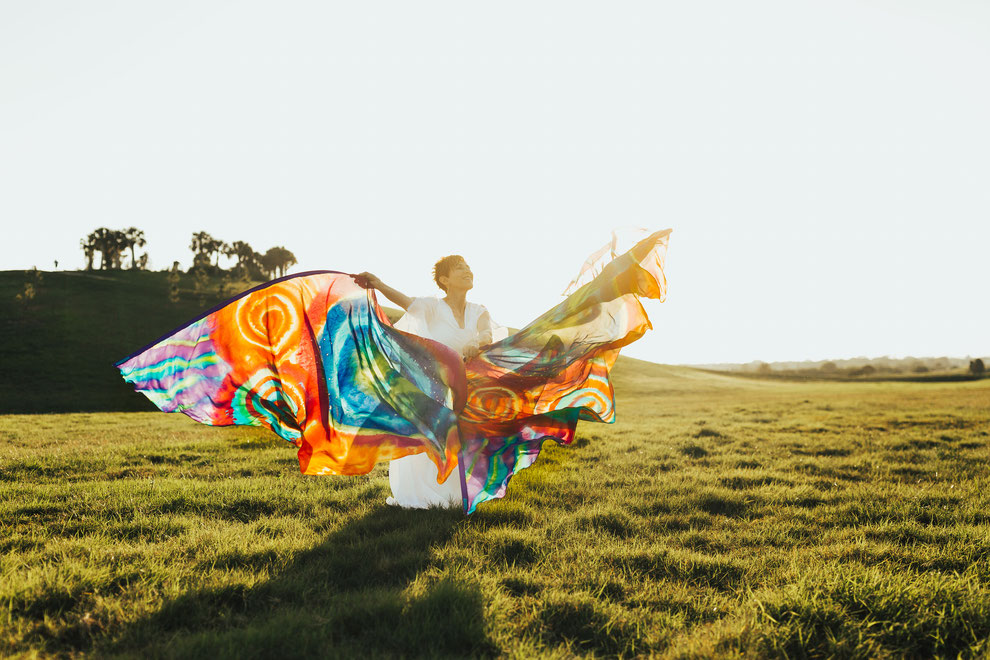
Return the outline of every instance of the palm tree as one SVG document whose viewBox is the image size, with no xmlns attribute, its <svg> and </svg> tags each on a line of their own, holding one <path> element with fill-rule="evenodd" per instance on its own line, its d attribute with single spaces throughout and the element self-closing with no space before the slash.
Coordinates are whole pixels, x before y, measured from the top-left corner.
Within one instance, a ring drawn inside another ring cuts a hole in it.
<svg viewBox="0 0 990 660">
<path fill-rule="evenodd" d="M 273 279 L 277 269 L 277 253 L 276 248 L 271 248 L 261 256 L 260 262 L 261 268 L 266 278 Z"/>
<path fill-rule="evenodd" d="M 210 244 L 211 252 L 216 254 L 216 261 L 215 265 L 218 270 L 219 268 L 219 259 L 221 255 L 227 252 L 230 248 L 228 244 L 221 240 L 216 239 Z"/>
<path fill-rule="evenodd" d="M 110 269 L 115 257 L 117 249 L 117 242 L 113 231 L 105 227 L 99 227 L 90 236 L 95 250 L 101 252 L 101 257 L 100 270 L 106 270 Z"/>
<path fill-rule="evenodd" d="M 120 254 L 117 255 L 117 262 L 115 263 L 115 267 L 119 267 L 122 260 L 122 254 L 130 249 L 133 256 L 133 249 L 134 247 L 130 237 L 126 230 L 123 231 L 115 232 Z"/>
<path fill-rule="evenodd" d="M 266 273 L 270 277 L 272 273 L 277 272 L 279 277 L 284 276 L 289 267 L 298 263 L 292 252 L 283 247 L 279 246 L 268 250 L 262 258 L 262 264 Z"/>
<path fill-rule="evenodd" d="M 91 271 L 93 268 L 93 262 L 96 249 L 95 242 L 95 233 L 91 233 L 85 238 L 80 240 L 80 246 L 84 253 L 86 260 L 86 270 Z"/>
<path fill-rule="evenodd" d="M 111 251 L 111 267 L 116 270 L 122 269 L 122 257 L 124 252 L 127 248 L 127 237 L 124 231 L 117 230 L 110 230 L 110 234 L 108 240 L 108 246 Z"/>
<path fill-rule="evenodd" d="M 126 241 L 126 245 L 130 248 L 132 260 L 131 267 L 133 269 L 138 269 L 138 262 L 135 253 L 135 247 L 144 247 L 146 244 L 146 240 L 143 231 L 131 226 L 123 232 Z"/>
<path fill-rule="evenodd" d="M 283 257 L 281 265 L 281 271 L 283 277 L 289 268 L 294 265 L 298 263 L 296 258 L 293 253 L 286 249 L 282 247 L 283 253 Z"/>
<path fill-rule="evenodd" d="M 200 254 L 209 254 L 213 250 L 208 250 L 207 246 L 211 245 L 215 240 L 208 232 L 197 232 L 192 235 L 190 249 L 195 255 Z"/>
<path fill-rule="evenodd" d="M 80 239 L 80 246 L 86 258 L 86 270 L 92 270 L 95 253 L 99 251 L 101 255 L 100 270 L 120 269 L 123 255 L 127 249 L 131 249 L 132 263 L 132 268 L 138 267 L 142 263 L 147 263 L 136 259 L 134 251 L 135 245 L 142 247 L 146 244 L 142 231 L 132 227 L 124 231 L 109 229 L 105 227 L 100 227 L 93 231 L 84 239 Z"/>
<path fill-rule="evenodd" d="M 236 257 L 237 261 L 235 268 L 240 276 L 259 277 L 261 270 L 261 262 L 262 256 L 255 252 L 249 244 L 243 241 L 235 241 L 225 249 L 225 256 L 230 257 Z"/>
<path fill-rule="evenodd" d="M 235 241 L 230 244 L 225 244 L 224 252 L 224 256 L 228 258 L 233 258 L 238 257 L 237 245 L 243 243 L 240 241 Z M 235 266 L 240 264 L 240 259 L 238 258 L 238 262 Z"/>
<path fill-rule="evenodd" d="M 248 276 L 251 278 L 260 280 L 264 278 L 264 272 L 263 262 L 264 256 L 260 253 L 252 251 L 250 257 L 246 259 L 245 263 Z"/>
<path fill-rule="evenodd" d="M 190 248 L 194 253 L 194 267 L 201 265 L 210 265 L 213 255 L 216 254 L 216 268 L 219 268 L 219 259 L 221 255 L 228 247 L 224 241 L 215 238 L 206 232 L 197 232 L 192 235 Z M 198 255 L 204 255 L 200 258 Z"/>
</svg>

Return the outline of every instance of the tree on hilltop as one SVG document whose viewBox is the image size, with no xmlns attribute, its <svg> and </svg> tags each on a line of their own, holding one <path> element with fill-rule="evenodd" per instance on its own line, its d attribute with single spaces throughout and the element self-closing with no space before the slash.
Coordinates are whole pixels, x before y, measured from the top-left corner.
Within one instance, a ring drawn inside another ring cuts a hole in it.
<svg viewBox="0 0 990 660">
<path fill-rule="evenodd" d="M 237 262 L 234 268 L 238 276 L 259 279 L 262 277 L 262 267 L 261 265 L 262 255 L 258 254 L 249 244 L 243 241 L 235 241 L 228 245 L 224 253 L 228 258 L 236 258 Z"/>
<path fill-rule="evenodd" d="M 215 268 L 219 269 L 219 257 L 230 247 L 223 241 L 215 238 L 207 232 L 193 232 L 190 249 L 194 254 L 194 268 L 198 268 L 204 266 L 214 265 Z M 214 255 L 216 255 L 216 261 L 215 265 L 210 263 Z"/>
<path fill-rule="evenodd" d="M 100 270 L 120 269 L 121 256 L 125 243 L 124 233 L 118 230 L 112 230 L 105 227 L 100 227 L 92 232 L 81 242 L 81 246 L 88 259 L 88 268 L 91 268 L 93 252 L 101 252 Z"/>
<path fill-rule="evenodd" d="M 106 227 L 99 227 L 80 241 L 80 247 L 83 251 L 86 261 L 86 270 L 93 270 L 95 253 L 99 252 L 101 256 L 99 270 L 121 269 L 124 252 L 130 249 L 131 263 L 131 269 L 144 269 L 148 261 L 147 252 L 138 259 L 135 249 L 147 245 L 143 231 L 135 227 L 131 227 L 125 230 L 113 230 Z"/>
<path fill-rule="evenodd" d="M 261 265 L 266 275 L 271 278 L 276 274 L 280 277 L 284 276 L 289 267 L 298 263 L 292 252 L 281 246 L 277 246 L 269 249 L 261 258 Z"/>
<path fill-rule="evenodd" d="M 229 251 L 230 247 L 226 242 L 218 240 L 215 244 L 212 245 L 212 252 L 216 255 L 215 267 L 219 270 L 219 260 L 221 255 L 224 254 L 224 255 Z"/>
<path fill-rule="evenodd" d="M 206 254 L 206 247 L 208 243 L 214 240 L 210 234 L 206 232 L 194 232 L 191 241 L 189 248 L 195 254 Z"/>
<path fill-rule="evenodd" d="M 969 369 L 972 375 L 979 377 L 982 377 L 985 373 L 986 369 L 983 360 L 980 358 L 970 361 Z"/>
<path fill-rule="evenodd" d="M 93 263 L 96 249 L 92 239 L 92 234 L 89 236 L 80 240 L 80 246 L 83 251 L 86 261 L 86 270 L 89 271 L 93 270 Z"/>
<path fill-rule="evenodd" d="M 123 238 L 123 243 L 131 252 L 131 269 L 143 269 L 147 261 L 147 254 L 143 255 L 141 261 L 136 257 L 135 250 L 136 247 L 143 247 L 147 244 L 143 231 L 135 227 L 130 227 L 122 232 Z"/>
<path fill-rule="evenodd" d="M 104 270 L 107 262 L 107 256 L 105 251 L 106 237 L 109 230 L 105 228 L 99 228 L 91 232 L 87 237 L 88 243 L 93 251 L 100 253 L 100 261 L 99 270 Z"/>
</svg>

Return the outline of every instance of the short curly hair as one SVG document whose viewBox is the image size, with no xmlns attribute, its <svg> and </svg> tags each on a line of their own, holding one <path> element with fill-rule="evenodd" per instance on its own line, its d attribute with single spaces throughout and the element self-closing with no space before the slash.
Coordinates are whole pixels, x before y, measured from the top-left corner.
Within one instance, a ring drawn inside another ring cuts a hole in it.
<svg viewBox="0 0 990 660">
<path fill-rule="evenodd" d="M 449 274 L 458 263 L 465 261 L 463 257 L 459 255 L 449 255 L 440 259 L 433 267 L 433 278 L 439 288 L 446 292 L 446 288 L 440 283 L 440 278 Z"/>
</svg>

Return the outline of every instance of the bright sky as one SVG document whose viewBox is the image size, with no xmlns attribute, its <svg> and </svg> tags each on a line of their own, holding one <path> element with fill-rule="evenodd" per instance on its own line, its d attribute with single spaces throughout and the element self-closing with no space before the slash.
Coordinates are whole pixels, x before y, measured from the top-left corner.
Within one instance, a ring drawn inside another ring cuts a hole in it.
<svg viewBox="0 0 990 660">
<path fill-rule="evenodd" d="M 582 263 L 618 227 L 673 228 L 668 257 L 669 301 L 646 304 L 657 329 L 624 353 L 664 363 L 990 354 L 990 4 L 981 0 L 601 2 L 100 2 L 0 3 L 0 269 L 82 267 L 81 238 L 98 226 L 144 228 L 153 269 L 191 262 L 190 235 L 202 229 L 226 241 L 245 240 L 260 251 L 283 244 L 299 258 L 297 269 L 369 270 L 409 295 L 434 295 L 430 267 L 443 254 L 462 253 L 475 271 L 474 295 L 504 325 L 521 326 L 555 303 Z"/>
</svg>

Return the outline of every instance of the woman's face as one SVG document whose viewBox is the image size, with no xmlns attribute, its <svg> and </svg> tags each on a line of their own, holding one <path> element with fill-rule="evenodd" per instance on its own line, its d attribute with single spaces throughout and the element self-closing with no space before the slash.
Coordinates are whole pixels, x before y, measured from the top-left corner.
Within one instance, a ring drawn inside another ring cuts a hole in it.
<svg viewBox="0 0 990 660">
<path fill-rule="evenodd" d="M 473 288 L 473 274 L 470 268 L 465 261 L 461 260 L 454 265 L 446 277 L 445 284 L 448 290 L 455 289 L 466 291 Z"/>
</svg>

